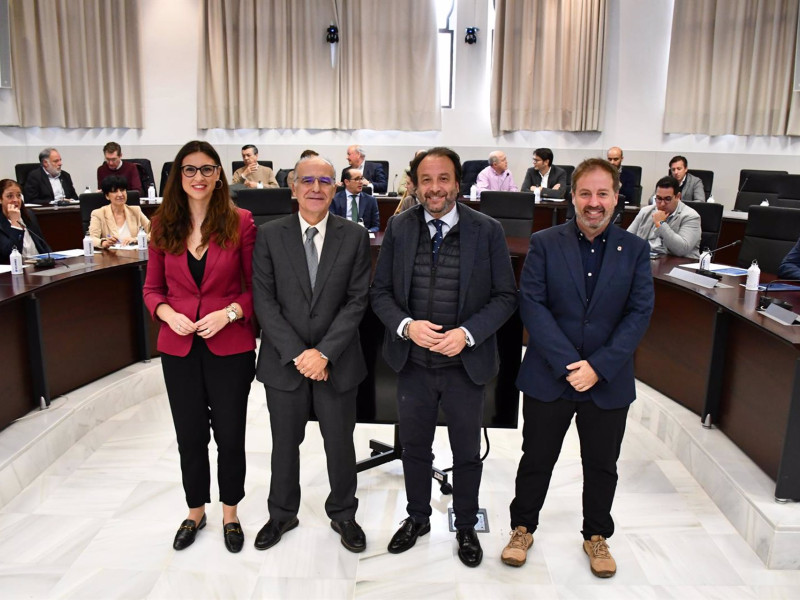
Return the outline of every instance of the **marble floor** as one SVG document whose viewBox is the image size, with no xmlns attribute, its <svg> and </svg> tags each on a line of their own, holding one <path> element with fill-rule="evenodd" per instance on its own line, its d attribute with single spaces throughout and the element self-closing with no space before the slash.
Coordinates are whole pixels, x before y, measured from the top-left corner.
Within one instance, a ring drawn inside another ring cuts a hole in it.
<svg viewBox="0 0 800 600">
<path fill-rule="evenodd" d="M 302 451 L 302 503 L 299 528 L 288 533 L 277 547 L 259 553 L 251 543 L 265 520 L 271 446 L 263 388 L 254 385 L 249 406 L 247 495 L 239 508 L 247 543 L 242 553 L 232 556 L 223 547 L 220 504 L 208 506 L 209 523 L 191 548 L 177 553 L 170 548 L 174 531 L 185 516 L 176 445 L 166 398 L 162 393 L 135 404 L 95 426 L 0 508 L 0 596 L 3 600 L 51 598 L 101 599 L 310 598 L 559 598 L 721 598 L 800 598 L 800 570 L 769 570 L 670 450 L 636 419 L 630 418 L 619 464 L 620 480 L 613 513 L 618 531 L 609 543 L 619 566 L 616 577 L 603 581 L 591 575 L 579 536 L 581 479 L 579 452 L 574 426 L 568 433 L 527 565 L 519 569 L 503 566 L 498 557 L 508 538 L 508 509 L 521 442 L 520 431 L 490 430 L 491 452 L 486 460 L 480 500 L 488 515 L 490 531 L 480 535 L 486 558 L 477 570 L 461 565 L 446 519 L 450 499 L 434 487 L 432 531 L 403 555 L 388 555 L 386 545 L 405 513 L 401 465 L 397 461 L 360 474 L 358 519 L 367 533 L 368 549 L 358 556 L 343 549 L 322 508 L 327 489 L 324 453 L 316 424 L 310 424 Z M 367 458 L 370 438 L 392 441 L 392 427 L 358 425 L 354 436 L 358 458 Z M 439 430 L 435 441 L 436 466 L 450 465 L 446 431 Z"/>
</svg>

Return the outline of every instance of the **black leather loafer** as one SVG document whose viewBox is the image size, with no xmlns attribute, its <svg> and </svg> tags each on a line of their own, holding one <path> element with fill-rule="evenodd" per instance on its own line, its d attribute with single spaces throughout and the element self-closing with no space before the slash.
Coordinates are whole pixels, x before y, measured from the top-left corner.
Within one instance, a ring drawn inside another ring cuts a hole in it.
<svg viewBox="0 0 800 600">
<path fill-rule="evenodd" d="M 456 537 L 459 546 L 458 555 L 462 563 L 469 567 L 476 567 L 482 562 L 483 552 L 477 534 L 474 528 L 458 530 Z"/>
<path fill-rule="evenodd" d="M 397 554 L 404 552 L 414 546 L 418 537 L 425 535 L 430 531 L 430 522 L 421 523 L 417 523 L 410 517 L 403 521 L 400 527 L 391 539 L 387 552 Z"/>
<path fill-rule="evenodd" d="M 184 520 L 176 533 L 173 544 L 173 548 L 176 550 L 182 550 L 193 544 L 198 530 L 204 528 L 206 524 L 206 516 L 205 513 L 198 524 L 194 520 L 188 519 Z"/>
<path fill-rule="evenodd" d="M 244 543 L 244 535 L 239 522 L 232 522 L 224 525 L 223 528 L 224 540 L 227 550 L 232 553 L 237 553 L 241 551 Z"/>
<path fill-rule="evenodd" d="M 255 548 L 259 550 L 265 550 L 277 544 L 281 539 L 282 535 L 298 526 L 299 520 L 294 516 L 291 520 L 282 522 L 270 519 L 257 535 L 254 544 Z"/>
<path fill-rule="evenodd" d="M 341 538 L 341 542 L 343 546 L 352 552 L 358 553 L 366 550 L 366 539 L 364 531 L 355 520 L 346 520 L 342 521 L 331 521 L 331 526 L 333 530 L 340 534 Z"/>
</svg>

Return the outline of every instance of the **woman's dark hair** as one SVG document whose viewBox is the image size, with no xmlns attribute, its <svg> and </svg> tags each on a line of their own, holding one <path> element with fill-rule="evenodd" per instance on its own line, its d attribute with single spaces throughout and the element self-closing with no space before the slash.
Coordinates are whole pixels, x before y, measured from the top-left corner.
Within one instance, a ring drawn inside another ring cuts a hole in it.
<svg viewBox="0 0 800 600">
<path fill-rule="evenodd" d="M 22 186 L 16 181 L 12 179 L 9 178 L 0 180 L 0 198 L 7 189 L 13 186 L 18 187 L 22 192 Z M 20 207 L 20 211 L 24 221 L 28 216 L 28 210 L 24 203 L 24 197 L 23 202 Z"/>
<path fill-rule="evenodd" d="M 124 177 L 116 175 L 109 175 L 102 180 L 101 185 L 101 189 L 104 194 L 107 195 L 111 192 L 119 190 L 128 190 L 128 185 L 127 181 Z"/>
<path fill-rule="evenodd" d="M 189 154 L 200 152 L 210 157 L 219 168 L 219 185 L 213 190 L 206 216 L 201 227 L 201 246 L 207 246 L 212 237 L 221 248 L 239 245 L 239 226 L 238 210 L 230 196 L 228 183 L 218 154 L 210 143 L 203 141 L 195 140 L 187 143 L 180 149 L 175 158 L 166 183 L 162 203 L 154 215 L 151 242 L 156 246 L 171 254 L 181 254 L 186 248 L 187 240 L 191 230 L 191 217 L 188 206 L 188 199 L 182 185 L 182 162 Z"/>
</svg>

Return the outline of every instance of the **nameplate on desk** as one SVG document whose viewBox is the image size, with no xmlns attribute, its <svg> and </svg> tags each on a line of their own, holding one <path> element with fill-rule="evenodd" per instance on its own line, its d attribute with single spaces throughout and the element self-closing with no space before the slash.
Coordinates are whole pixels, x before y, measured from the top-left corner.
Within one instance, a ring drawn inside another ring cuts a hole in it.
<svg viewBox="0 0 800 600">
<path fill-rule="evenodd" d="M 785 325 L 793 325 L 798 324 L 798 319 L 800 316 L 792 311 L 779 306 L 773 302 L 761 313 Z"/>
<path fill-rule="evenodd" d="M 97 265 L 91 264 L 76 264 L 74 265 L 61 265 L 54 268 L 38 271 L 31 272 L 30 274 L 34 276 L 54 276 L 68 273 L 72 273 L 94 268 Z"/>
<path fill-rule="evenodd" d="M 675 266 L 668 274 L 671 277 L 709 289 L 713 288 L 717 285 L 718 281 L 713 278 L 704 276 Z"/>
</svg>

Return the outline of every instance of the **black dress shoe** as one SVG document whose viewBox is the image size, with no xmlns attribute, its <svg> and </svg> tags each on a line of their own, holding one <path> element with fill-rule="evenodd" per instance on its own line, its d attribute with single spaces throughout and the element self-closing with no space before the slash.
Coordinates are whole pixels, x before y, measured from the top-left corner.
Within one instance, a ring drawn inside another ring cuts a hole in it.
<svg viewBox="0 0 800 600">
<path fill-rule="evenodd" d="M 262 529 L 258 533 L 254 543 L 255 548 L 259 550 L 265 550 L 277 544 L 281 539 L 282 535 L 298 526 L 299 520 L 293 516 L 290 520 L 282 522 L 270 519 Z"/>
<path fill-rule="evenodd" d="M 232 553 L 237 553 L 241 551 L 244 543 L 244 535 L 239 522 L 232 522 L 224 525 L 223 528 L 224 540 L 227 550 Z"/>
<path fill-rule="evenodd" d="M 389 544 L 388 549 L 389 553 L 399 554 L 409 549 L 415 545 L 417 538 L 426 534 L 430 531 L 430 522 L 420 523 L 415 522 L 410 516 L 402 522 L 400 527 L 393 536 Z"/>
<path fill-rule="evenodd" d="M 341 538 L 341 542 L 343 546 L 352 552 L 358 553 L 366 550 L 366 538 L 363 530 L 355 520 L 345 520 L 341 521 L 331 521 L 331 525 L 332 529 L 340 534 Z"/>
<path fill-rule="evenodd" d="M 184 520 L 176 533 L 173 544 L 173 548 L 176 550 L 183 550 L 192 544 L 195 540 L 197 531 L 205 527 L 206 523 L 206 516 L 205 513 L 198 524 L 194 520 L 188 519 Z"/>
<path fill-rule="evenodd" d="M 459 546 L 458 555 L 463 564 L 469 567 L 476 567 L 482 562 L 483 552 L 477 534 L 474 528 L 458 530 L 456 537 Z"/>
</svg>

